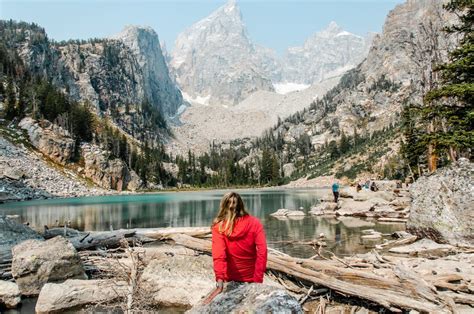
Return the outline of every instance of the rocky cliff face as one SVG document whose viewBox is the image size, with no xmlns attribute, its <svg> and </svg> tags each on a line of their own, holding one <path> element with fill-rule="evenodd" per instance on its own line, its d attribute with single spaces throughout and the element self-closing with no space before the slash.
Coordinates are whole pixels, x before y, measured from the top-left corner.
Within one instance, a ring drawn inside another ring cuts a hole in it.
<svg viewBox="0 0 474 314">
<path fill-rule="evenodd" d="M 84 171 L 85 176 L 91 179 L 95 183 L 103 188 L 121 191 L 126 189 L 134 191 L 141 187 L 141 181 L 136 173 L 128 168 L 124 161 L 118 158 L 112 159 L 110 157 L 110 152 L 106 151 L 95 145 L 87 144 L 83 144 L 81 147 L 81 152 L 85 162 Z"/>
<path fill-rule="evenodd" d="M 30 118 L 25 118 L 19 123 L 19 127 L 27 131 L 31 142 L 37 149 L 57 163 L 64 165 L 70 161 L 74 153 L 75 146 L 75 142 L 67 131 L 58 126 L 53 124 L 45 119 L 41 124 Z"/>
<path fill-rule="evenodd" d="M 410 188 L 413 199 L 410 209 L 410 217 L 407 225 L 414 233 L 430 237 L 435 237 L 435 240 L 439 240 L 446 241 L 454 245 L 474 245 L 474 192 L 474 164 L 465 159 L 461 158 L 458 162 L 448 167 L 438 170 L 434 175 L 419 178 Z"/>
<path fill-rule="evenodd" d="M 285 81 L 306 84 L 312 84 L 328 78 L 340 76 L 348 70 L 358 65 L 367 55 L 373 35 L 369 35 L 365 38 L 345 31 L 334 22 L 331 22 L 326 29 L 316 33 L 306 40 L 303 46 L 289 48 L 282 62 L 282 79 Z"/>
<path fill-rule="evenodd" d="M 179 85 L 189 95 L 189 99 L 204 98 L 211 104 L 235 105 L 252 93 L 258 90 L 264 90 L 273 91 L 273 87 L 269 78 L 265 77 L 260 67 L 256 49 L 247 34 L 239 8 L 233 0 L 214 12 L 209 16 L 193 25 L 178 36 L 172 55 L 171 66 L 175 71 Z"/>
<path fill-rule="evenodd" d="M 120 117 L 126 108 L 138 107 L 143 101 L 148 100 L 152 107 L 169 117 L 174 115 L 179 107 L 183 104 L 182 95 L 170 78 L 169 73 L 162 54 L 157 34 L 149 28 L 129 27 L 112 39 L 97 39 L 86 41 L 50 42 L 43 28 L 37 26 L 24 23 L 7 22 L 3 21 L 1 35 L 9 49 L 14 49 L 32 73 L 48 79 L 60 88 L 74 100 L 82 102 L 86 101 L 92 104 L 99 115 L 109 115 L 115 118 Z M 143 127 L 137 119 L 137 127 Z"/>
<path fill-rule="evenodd" d="M 144 92 L 147 99 L 153 104 L 159 104 L 162 111 L 168 116 L 173 116 L 177 111 L 179 107 L 183 102 L 181 93 L 170 77 L 168 68 L 161 47 L 158 36 L 154 30 L 149 27 L 144 27 L 128 26 L 119 34 L 112 37 L 123 42 L 131 51 L 136 59 L 143 75 Z"/>
<path fill-rule="evenodd" d="M 80 146 L 81 156 L 84 161 L 84 167 L 79 169 L 79 173 L 93 181 L 94 183 L 103 188 L 121 191 L 126 189 L 134 191 L 141 187 L 141 181 L 135 172 L 129 169 L 126 163 L 119 158 L 111 159 L 110 152 L 95 145 L 84 143 Z M 68 132 L 57 126 L 45 120 L 38 122 L 30 118 L 25 118 L 20 122 L 19 126 L 28 132 L 29 138 L 32 145 L 42 153 L 50 158 L 54 161 L 63 165 L 72 162 L 71 158 L 74 154 L 75 142 L 70 136 Z"/>
</svg>

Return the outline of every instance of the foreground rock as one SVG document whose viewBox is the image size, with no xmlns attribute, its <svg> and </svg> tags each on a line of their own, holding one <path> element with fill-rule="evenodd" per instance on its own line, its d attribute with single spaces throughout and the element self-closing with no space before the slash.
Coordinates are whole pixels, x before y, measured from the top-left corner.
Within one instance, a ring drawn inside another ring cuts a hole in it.
<svg viewBox="0 0 474 314">
<path fill-rule="evenodd" d="M 320 215 L 334 215 L 337 207 L 337 205 L 336 203 L 328 202 L 321 202 L 321 203 L 315 206 L 311 207 L 309 214 L 317 216 Z"/>
<path fill-rule="evenodd" d="M 253 283 L 240 283 L 232 282 L 227 285 L 223 294 L 218 295 L 210 304 L 204 306 L 202 305 L 197 306 L 187 313 L 303 313 L 299 302 L 293 297 L 288 294 L 285 290 L 263 284 Z"/>
<path fill-rule="evenodd" d="M 21 301 L 20 292 L 18 288 L 17 284 L 10 282 L 4 281 L 0 281 L 0 305 L 2 305 L 6 307 L 7 308 L 15 308 Z"/>
<path fill-rule="evenodd" d="M 35 309 L 36 313 L 48 313 L 85 306 L 91 304 L 100 304 L 109 303 L 113 301 L 124 297 L 127 292 L 127 285 L 123 282 L 118 282 L 110 280 L 78 280 L 70 279 L 60 284 L 52 283 L 48 283 L 41 289 Z"/>
<path fill-rule="evenodd" d="M 431 256 L 429 257 L 438 256 L 445 256 L 450 253 L 454 252 L 454 247 L 450 245 L 446 244 L 439 244 L 431 240 L 427 239 L 422 239 L 418 241 L 409 245 L 397 247 L 390 249 L 389 252 L 393 253 L 402 254 L 406 254 L 410 256 L 417 256 L 424 257 Z"/>
<path fill-rule="evenodd" d="M 59 236 L 46 241 L 32 240 L 25 241 L 13 247 L 12 274 L 19 287 L 22 294 L 27 296 L 38 295 L 43 285 L 49 282 L 60 282 L 70 278 L 86 279 L 87 277 L 84 272 L 82 262 L 73 245 L 63 238 Z"/>
<path fill-rule="evenodd" d="M 40 235 L 29 227 L 19 223 L 13 219 L 11 219 L 5 216 L 0 216 L 0 262 L 5 261 L 11 259 L 11 250 L 13 246 L 23 241 L 30 239 L 43 239 Z"/>
<path fill-rule="evenodd" d="M 413 202 L 410 208 L 410 218 L 406 226 L 417 234 L 430 237 L 436 240 L 446 241 L 453 245 L 465 245 L 474 246 L 474 164 L 465 159 L 461 158 L 459 161 L 447 167 L 440 169 L 433 175 L 419 178 L 410 188 L 413 198 Z"/>
<path fill-rule="evenodd" d="M 164 259 L 152 260 L 145 269 L 141 278 L 143 287 L 145 293 L 150 294 L 152 304 L 167 307 L 175 307 L 188 309 L 195 305 L 215 287 L 215 282 L 212 264 L 212 257 L 204 255 L 192 256 L 177 255 Z"/>
</svg>

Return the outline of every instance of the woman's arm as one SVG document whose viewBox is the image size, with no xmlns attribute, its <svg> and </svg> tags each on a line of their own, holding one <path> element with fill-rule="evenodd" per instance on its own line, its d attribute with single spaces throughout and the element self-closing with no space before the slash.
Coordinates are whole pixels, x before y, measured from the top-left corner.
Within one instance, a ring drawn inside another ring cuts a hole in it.
<svg viewBox="0 0 474 314">
<path fill-rule="evenodd" d="M 262 283 L 265 270 L 266 270 L 267 256 L 267 246 L 265 234 L 262 224 L 257 219 L 257 227 L 255 241 L 256 248 L 256 252 L 257 256 L 256 256 L 254 276 L 253 281 L 255 282 Z"/>
<path fill-rule="evenodd" d="M 226 250 L 225 235 L 219 232 L 217 226 L 212 226 L 212 254 L 216 281 L 227 281 L 227 269 Z"/>
</svg>

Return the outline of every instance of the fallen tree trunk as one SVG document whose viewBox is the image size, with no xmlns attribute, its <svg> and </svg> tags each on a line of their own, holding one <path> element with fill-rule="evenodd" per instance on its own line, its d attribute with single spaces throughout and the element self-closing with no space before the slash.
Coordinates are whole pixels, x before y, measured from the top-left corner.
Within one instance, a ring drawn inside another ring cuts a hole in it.
<svg viewBox="0 0 474 314">
<path fill-rule="evenodd" d="M 171 227 L 169 228 L 136 229 L 136 234 L 140 236 L 144 236 L 149 238 L 158 240 L 169 239 L 172 235 L 177 234 L 183 234 L 194 237 L 200 238 L 205 237 L 211 234 L 211 230 L 210 227 Z"/>
<path fill-rule="evenodd" d="M 401 309 L 406 310 L 413 309 L 422 312 L 429 312 L 448 313 L 452 311 L 449 305 L 434 291 L 427 292 L 425 285 L 419 286 L 412 280 L 389 280 L 375 274 L 346 268 L 331 266 L 324 263 L 313 260 L 293 258 L 289 256 L 276 256 L 270 252 L 267 264 L 267 269 L 283 273 L 312 283 L 319 286 L 323 286 L 329 288 L 338 293 L 364 299 L 378 304 L 392 311 L 400 312 Z M 170 237 L 176 243 L 195 250 L 211 253 L 211 241 L 207 240 L 198 239 L 185 235 L 177 234 Z"/>
<path fill-rule="evenodd" d="M 73 237 L 68 239 L 73 245 L 77 250 L 88 250 L 100 247 L 107 248 L 114 248 L 120 246 L 122 240 L 135 236 L 135 231 L 133 230 L 128 231 L 120 230 L 115 231 L 87 233 L 84 235 Z"/>
</svg>

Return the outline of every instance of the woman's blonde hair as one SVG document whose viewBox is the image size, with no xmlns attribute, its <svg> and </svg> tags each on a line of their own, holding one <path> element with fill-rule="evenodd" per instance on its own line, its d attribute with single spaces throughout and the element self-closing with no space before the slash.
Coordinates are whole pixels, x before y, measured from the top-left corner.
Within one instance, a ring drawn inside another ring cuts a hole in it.
<svg viewBox="0 0 474 314">
<path fill-rule="evenodd" d="M 213 225 L 219 224 L 219 232 L 227 235 L 227 236 L 231 235 L 235 224 L 235 220 L 240 217 L 248 215 L 248 213 L 245 208 L 245 206 L 241 197 L 238 193 L 230 192 L 224 195 L 220 203 L 220 208 L 218 213 L 216 217 L 213 222 Z M 236 198 L 237 204 L 235 210 L 231 210 L 229 206 L 232 198 Z"/>
</svg>

